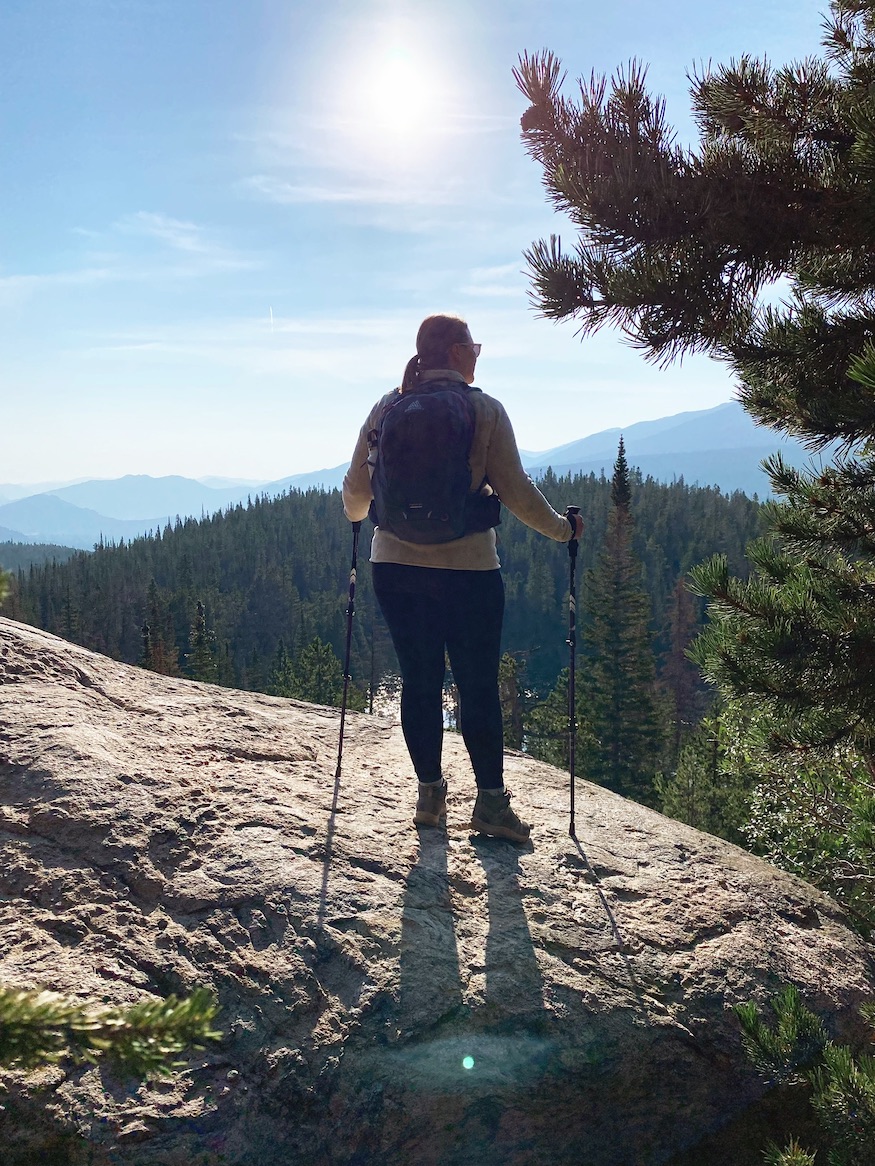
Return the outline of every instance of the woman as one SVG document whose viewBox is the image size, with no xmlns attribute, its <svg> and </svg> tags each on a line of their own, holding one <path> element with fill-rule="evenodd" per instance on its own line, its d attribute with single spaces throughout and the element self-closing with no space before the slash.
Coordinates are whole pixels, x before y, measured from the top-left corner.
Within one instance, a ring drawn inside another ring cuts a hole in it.
<svg viewBox="0 0 875 1166">
<path fill-rule="evenodd" d="M 393 640 L 402 675 L 401 724 L 420 787 L 414 823 L 437 826 L 445 818 L 447 785 L 440 769 L 443 726 L 442 693 L 447 653 L 459 693 L 460 729 L 471 760 L 478 790 L 470 828 L 485 834 L 526 842 L 531 828 L 515 814 L 503 782 L 503 729 L 498 683 L 504 593 L 493 525 L 441 543 L 409 542 L 378 523 L 370 549 L 375 593 Z M 378 434 L 389 409 L 408 394 L 458 391 L 473 407 L 474 428 L 469 457 L 471 496 L 496 493 L 513 514 L 532 528 L 562 543 L 581 536 L 583 520 L 563 517 L 553 509 L 523 470 L 510 421 L 501 403 L 472 386 L 481 345 L 474 342 L 467 324 L 456 316 L 436 315 L 425 318 L 417 333 L 416 354 L 407 364 L 401 387 L 378 401 L 363 424 L 343 487 L 344 512 L 351 522 L 365 518 L 373 501 L 372 483 Z"/>
</svg>

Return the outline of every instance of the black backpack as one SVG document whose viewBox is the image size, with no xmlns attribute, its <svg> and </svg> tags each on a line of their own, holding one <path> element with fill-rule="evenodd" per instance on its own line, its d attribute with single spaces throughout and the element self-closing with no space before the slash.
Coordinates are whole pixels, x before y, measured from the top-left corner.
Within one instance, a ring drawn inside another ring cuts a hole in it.
<svg viewBox="0 0 875 1166">
<path fill-rule="evenodd" d="M 455 540 L 472 531 L 485 530 L 500 523 L 500 502 L 496 494 L 482 495 L 485 478 L 479 490 L 471 493 L 470 452 L 475 430 L 475 412 L 469 395 L 471 391 L 466 384 L 450 380 L 432 380 L 407 393 L 396 393 L 384 410 L 376 428 L 368 436 L 374 470 L 371 481 L 374 497 L 370 515 L 375 523 L 405 541 L 421 544 L 437 544 Z"/>
</svg>

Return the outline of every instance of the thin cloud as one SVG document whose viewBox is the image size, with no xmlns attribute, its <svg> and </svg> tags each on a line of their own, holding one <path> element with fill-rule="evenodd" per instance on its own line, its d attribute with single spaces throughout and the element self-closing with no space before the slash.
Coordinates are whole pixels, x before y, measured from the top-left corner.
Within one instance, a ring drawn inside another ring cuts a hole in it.
<svg viewBox="0 0 875 1166">
<path fill-rule="evenodd" d="M 35 274 L 19 274 L 0 277 L 0 304 L 8 306 L 41 291 L 61 287 L 71 287 L 91 285 L 109 281 L 116 277 L 110 268 L 88 268 L 70 271 Z"/>
<path fill-rule="evenodd" d="M 475 268 L 470 274 L 468 281 L 461 289 L 464 294 L 476 297 L 501 298 L 524 298 L 526 291 L 526 280 L 518 262 L 508 264 Z"/>
<path fill-rule="evenodd" d="M 233 318 L 202 325 L 167 326 L 147 332 L 137 330 L 103 337 L 93 345 L 70 352 L 70 358 L 108 362 L 134 353 L 141 361 L 168 357 L 196 368 L 200 376 L 217 367 L 237 369 L 257 378 L 291 378 L 289 383 L 344 385 L 357 389 L 361 385 L 363 367 L 387 389 L 396 383 L 419 322 L 406 311 L 348 316 L 344 317 L 329 315 L 281 317 L 275 313 L 273 333 L 265 318 Z"/>
<path fill-rule="evenodd" d="M 123 234 L 135 235 L 155 240 L 166 245 L 172 250 L 192 259 L 197 266 L 189 270 L 189 274 L 201 274 L 204 267 L 209 270 L 222 269 L 240 270 L 261 266 L 260 262 L 223 245 L 210 238 L 207 232 L 196 223 L 177 219 L 161 213 L 140 211 L 118 220 L 113 226 L 114 230 Z"/>
<path fill-rule="evenodd" d="M 119 220 L 115 225 L 118 230 L 151 237 L 166 243 L 174 249 L 190 253 L 208 254 L 213 248 L 204 238 L 202 230 L 194 223 L 175 219 L 163 214 L 140 211 Z"/>
<path fill-rule="evenodd" d="M 518 119 L 515 115 L 461 114 L 454 114 L 449 120 L 448 130 L 454 135 L 461 133 L 474 135 L 495 134 L 505 134 L 510 130 L 514 130 L 518 125 Z"/>
<path fill-rule="evenodd" d="M 39 293 L 60 289 L 112 283 L 160 283 L 180 279 L 196 279 L 222 272 L 260 269 L 265 265 L 265 260 L 235 251 L 213 241 L 195 224 L 148 212 L 137 212 L 113 223 L 109 230 L 101 234 L 80 229 L 75 231 L 89 238 L 101 240 L 111 238 L 117 243 L 119 235 L 140 236 L 163 244 L 156 256 L 141 252 L 135 256 L 118 250 L 98 250 L 93 248 L 83 254 L 83 266 L 69 270 L 43 273 L 19 273 L 0 276 L 0 305 L 7 306 L 24 301 Z M 170 258 L 165 247 L 170 249 Z"/>
<path fill-rule="evenodd" d="M 337 157 L 341 146 L 336 138 L 341 138 L 345 144 L 350 136 L 369 135 L 377 124 L 373 117 L 355 117 L 343 112 L 330 116 L 296 112 L 293 117 L 288 111 L 273 109 L 263 111 L 264 118 L 273 120 L 274 124 L 258 126 L 248 132 L 234 134 L 234 140 L 246 145 L 262 156 L 282 160 L 292 150 L 320 162 Z M 428 132 L 429 138 L 454 139 L 462 135 L 505 134 L 518 128 L 517 115 L 466 113 L 443 113 L 440 119 L 429 122 Z M 387 121 L 386 128 L 392 131 Z"/>
<path fill-rule="evenodd" d="M 298 183 L 262 174 L 252 176 L 242 182 L 242 187 L 267 201 L 284 205 L 312 203 L 382 205 L 450 205 L 458 201 L 458 195 L 454 192 L 451 184 L 446 184 L 442 187 L 425 183 L 408 186 L 389 184 L 383 186 L 349 183 L 345 185 L 327 185 Z"/>
</svg>

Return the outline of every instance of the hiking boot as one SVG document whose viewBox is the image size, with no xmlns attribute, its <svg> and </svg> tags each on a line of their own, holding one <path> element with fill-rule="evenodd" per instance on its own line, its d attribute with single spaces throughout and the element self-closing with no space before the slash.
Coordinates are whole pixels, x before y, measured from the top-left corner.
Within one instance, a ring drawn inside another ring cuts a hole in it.
<svg viewBox="0 0 875 1166">
<path fill-rule="evenodd" d="M 506 789 L 500 793 L 478 792 L 471 820 L 471 829 L 485 835 L 510 839 L 516 842 L 523 843 L 529 840 L 531 829 L 530 825 L 522 821 L 510 807 L 511 792 Z"/>
<path fill-rule="evenodd" d="M 419 791 L 414 823 L 420 825 L 439 826 L 442 819 L 446 820 L 446 807 L 447 785 L 446 780 L 442 779 L 438 782 L 426 784 L 419 783 Z"/>
</svg>

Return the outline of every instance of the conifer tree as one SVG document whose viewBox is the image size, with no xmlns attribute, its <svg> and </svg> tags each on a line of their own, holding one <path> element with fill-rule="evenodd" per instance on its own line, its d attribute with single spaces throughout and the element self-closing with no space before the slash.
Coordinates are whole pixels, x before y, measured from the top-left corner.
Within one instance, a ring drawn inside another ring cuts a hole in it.
<svg viewBox="0 0 875 1166">
<path fill-rule="evenodd" d="M 179 676 L 178 655 L 166 605 L 153 577 L 148 587 L 147 604 L 147 621 L 148 633 L 143 630 L 143 666 L 163 675 Z"/>
<path fill-rule="evenodd" d="M 200 987 L 184 1000 L 174 996 L 161 1000 L 148 1000 L 122 1009 L 75 1001 L 49 990 L 19 990 L 0 987 L 0 1068 L 34 1069 L 63 1060 L 94 1063 L 105 1058 L 120 1072 L 142 1078 L 171 1075 L 176 1066 L 172 1060 L 187 1048 L 202 1049 L 207 1042 L 220 1039 L 222 1034 L 212 1025 L 219 1006 L 209 991 Z"/>
<path fill-rule="evenodd" d="M 523 707 L 517 660 L 509 653 L 504 653 L 499 664 L 499 692 L 501 703 L 505 747 L 520 750 L 523 746 Z"/>
<path fill-rule="evenodd" d="M 595 568 L 587 573 L 583 609 L 581 694 L 593 736 L 583 760 L 588 778 L 626 796 L 647 802 L 653 801 L 653 781 L 661 762 L 662 734 L 656 699 L 655 664 L 649 629 L 649 603 L 643 589 L 641 564 L 632 546 L 631 491 L 624 444 L 621 437 L 611 485 L 612 506 L 604 543 Z"/>
<path fill-rule="evenodd" d="M 196 602 L 202 600 L 219 645 L 220 683 L 266 691 L 280 639 L 295 656 L 317 636 L 340 656 L 345 644 L 347 523 L 336 492 L 311 491 L 179 524 L 167 534 L 60 555 L 60 548 L 39 548 L 43 558 L 19 573 L 3 613 L 64 636 L 66 593 L 78 617 L 77 643 L 129 663 L 143 663 L 151 653 L 154 634 L 158 659 L 150 665 L 164 671 L 185 661 Z M 645 582 L 661 629 L 676 577 L 717 548 L 726 550 L 732 570 L 742 569 L 744 543 L 758 531 L 759 505 L 738 494 L 729 499 L 714 490 L 633 479 L 636 517 L 635 547 L 645 567 Z M 526 692 L 542 697 L 552 690 L 567 659 L 562 612 L 568 560 L 510 514 L 502 525 L 502 554 L 507 595 L 504 648 L 525 664 Z M 375 692 L 398 670 L 389 634 L 371 635 L 377 609 L 368 571 L 360 575 L 352 644 L 352 675 L 372 679 Z M 570 503 L 581 504 L 589 544 L 601 543 L 610 507 L 610 481 L 590 475 L 546 476 L 542 483 L 558 511 Z M 145 651 L 142 628 L 149 625 L 149 653 Z"/>
<path fill-rule="evenodd" d="M 568 694 L 569 672 L 566 667 L 560 673 L 555 686 L 545 699 L 530 709 L 525 719 L 525 748 L 533 757 L 561 768 L 569 769 L 568 708 Z M 577 705 L 580 710 L 580 688 L 577 692 Z M 578 727 L 582 721 L 578 714 Z"/>
<path fill-rule="evenodd" d="M 561 768 L 568 769 L 570 765 L 569 716 L 568 698 L 569 668 L 564 668 L 560 673 L 555 686 L 545 699 L 532 707 L 524 718 L 524 741 L 526 751 L 534 757 Z M 585 758 L 592 750 L 594 739 L 587 696 L 579 683 L 576 687 L 576 756 Z"/>
<path fill-rule="evenodd" d="M 186 656 L 186 671 L 191 678 L 198 681 L 217 684 L 219 676 L 218 650 L 213 631 L 207 627 L 205 605 L 198 600 L 195 622 L 190 635 L 190 649 Z"/>
<path fill-rule="evenodd" d="M 153 664 L 153 658 L 151 634 L 151 628 L 148 623 L 144 623 L 141 628 L 142 644 L 142 654 L 139 662 L 142 667 L 148 670 L 154 671 Z"/>
<path fill-rule="evenodd" d="M 316 637 L 293 659 L 286 654 L 284 646 L 280 645 L 270 687 L 271 692 L 276 695 L 324 705 L 337 706 L 341 704 L 343 692 L 343 667 L 329 644 Z M 355 685 L 350 685 L 348 695 L 349 708 L 362 712 L 366 706 L 366 697 Z"/>
<path fill-rule="evenodd" d="M 684 741 L 700 722 L 708 699 L 699 670 L 689 657 L 688 651 L 701 626 L 696 600 L 689 589 L 687 577 L 679 576 L 671 597 L 668 621 L 668 647 L 663 659 L 660 677 L 660 684 L 667 697 L 671 736 L 669 743 L 669 758 L 672 765 L 677 763 Z"/>
<path fill-rule="evenodd" d="M 734 1006 L 742 1029 L 744 1048 L 753 1064 L 770 1083 L 807 1086 L 808 1099 L 820 1130 L 819 1144 L 811 1154 L 794 1139 L 782 1150 L 772 1144 L 764 1159 L 768 1166 L 814 1166 L 821 1148 L 826 1151 L 826 1166 L 871 1166 L 875 1141 L 875 1060 L 865 1047 L 861 1049 L 835 1043 L 829 1036 L 823 1021 L 805 1006 L 796 987 L 789 984 L 770 1000 L 774 1022 L 766 1023 L 755 1001 Z M 875 1006 L 868 1004 L 859 1009 L 867 1030 L 869 1048 L 875 1035 Z"/>
<path fill-rule="evenodd" d="M 674 770 L 669 776 L 662 775 L 656 780 L 660 811 L 664 814 L 739 845 L 749 845 L 746 827 L 749 815 L 750 773 L 727 758 L 727 739 L 729 735 L 720 701 L 686 737 L 680 750 Z"/>
<path fill-rule="evenodd" d="M 795 472 L 774 456 L 766 465 L 780 502 L 769 505 L 770 536 L 751 551 L 755 572 L 747 582 L 734 578 L 721 557 L 696 572 L 697 587 L 711 599 L 711 623 L 698 653 L 711 679 L 758 705 L 771 720 L 773 745 L 825 751 L 848 739 L 875 765 L 875 411 L 875 324 L 871 310 L 875 291 L 875 125 L 871 96 L 875 82 L 875 0 L 833 0 L 825 27 L 824 55 L 780 68 L 752 55 L 692 77 L 692 103 L 701 138 L 698 149 L 682 150 L 666 120 L 664 102 L 647 93 L 644 70 L 635 63 L 612 78 L 582 83 L 578 101 L 562 96 L 562 66 L 550 52 L 522 59 L 516 78 L 530 105 L 522 120 L 524 143 L 542 167 L 549 198 L 580 230 L 575 248 L 554 237 L 535 244 L 527 254 L 539 308 L 549 319 L 575 318 L 583 335 L 613 324 L 650 359 L 664 363 L 686 352 L 702 351 L 726 362 L 738 379 L 740 400 L 757 421 L 804 440 L 815 453 L 840 443 L 837 464 Z M 780 305 L 770 293 L 779 279 L 787 290 Z"/>
</svg>

